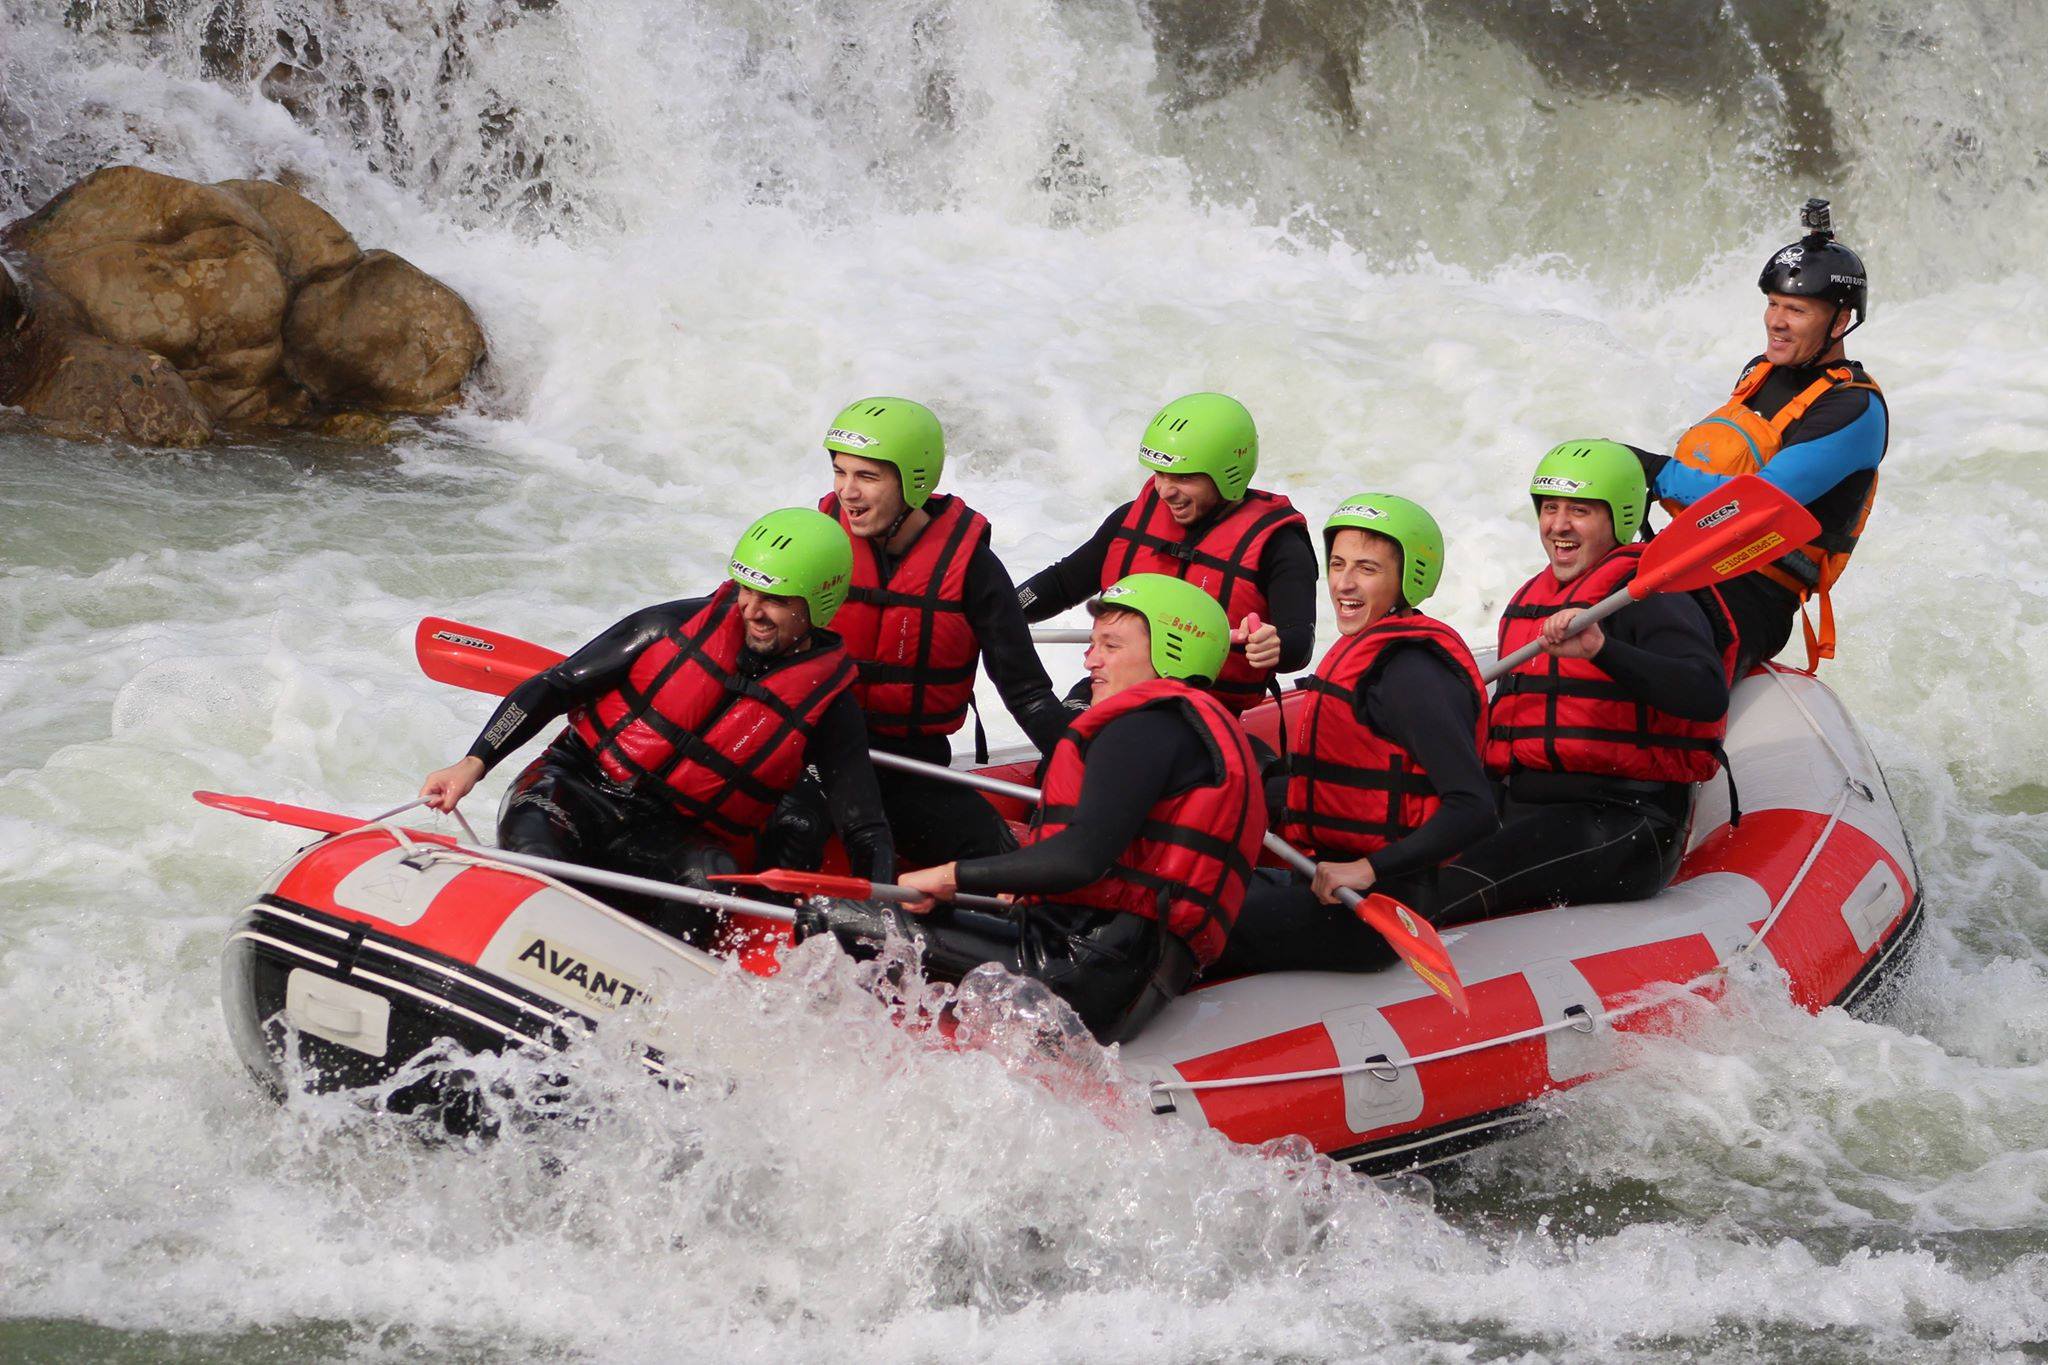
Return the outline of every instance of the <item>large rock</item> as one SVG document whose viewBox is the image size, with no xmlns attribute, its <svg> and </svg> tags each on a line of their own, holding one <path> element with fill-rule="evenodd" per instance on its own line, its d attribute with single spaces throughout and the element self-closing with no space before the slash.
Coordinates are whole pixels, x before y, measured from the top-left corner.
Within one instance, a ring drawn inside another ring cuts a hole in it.
<svg viewBox="0 0 2048 1365">
<path fill-rule="evenodd" d="M 372 250 L 343 275 L 304 287 L 294 299 L 284 327 L 285 364 L 290 377 L 328 407 L 358 407 L 393 413 L 433 413 L 446 407 L 483 350 L 484 338 L 466 304 L 451 290 L 393 253 Z"/>
<path fill-rule="evenodd" d="M 113 167 L 88 177 L 0 233 L 0 258 L 12 263 L 14 277 L 0 307 L 16 313 L 15 335 L 0 341 L 0 400 L 15 404 L 67 434 L 102 434 L 154 444 L 191 444 L 219 426 L 294 426 L 330 431 L 376 430 L 375 414 L 427 414 L 458 401 L 462 384 L 483 354 L 484 338 L 471 312 L 454 292 L 387 251 L 363 252 L 336 219 L 295 191 L 270 181 L 235 180 L 207 186 L 131 167 Z"/>
</svg>

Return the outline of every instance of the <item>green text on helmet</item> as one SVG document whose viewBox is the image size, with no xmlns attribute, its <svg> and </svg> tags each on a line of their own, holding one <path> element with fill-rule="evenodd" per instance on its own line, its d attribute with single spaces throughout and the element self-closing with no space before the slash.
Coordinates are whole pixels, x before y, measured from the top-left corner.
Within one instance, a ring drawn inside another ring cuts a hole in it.
<svg viewBox="0 0 2048 1365">
<path fill-rule="evenodd" d="M 1212 479 L 1225 502 L 1236 502 L 1245 495 L 1258 464 L 1258 436 L 1250 412 L 1239 401 L 1222 394 L 1205 392 L 1186 395 L 1167 404 L 1154 417 L 1145 431 L 1139 450 L 1139 463 L 1148 468 L 1174 475 L 1205 474 Z"/>
<path fill-rule="evenodd" d="M 905 504 L 912 509 L 922 506 L 938 485 L 945 459 L 942 428 L 935 414 L 922 404 L 902 398 L 873 397 L 849 405 L 835 417 L 822 442 L 826 450 L 889 463 L 899 471 Z"/>
<path fill-rule="evenodd" d="M 1199 587 L 1168 575 L 1142 573 L 1125 576 L 1100 594 L 1093 609 L 1124 609 L 1144 615 L 1148 623 L 1152 668 L 1161 676 L 1205 685 L 1214 682 L 1221 672 L 1229 651 L 1229 623 L 1222 605 Z"/>
<path fill-rule="evenodd" d="M 1437 522 L 1426 509 L 1409 499 L 1382 493 L 1361 493 L 1346 499 L 1328 518 L 1322 532 L 1327 557 L 1338 530 L 1354 528 L 1391 538 L 1401 549 L 1402 563 L 1400 578 L 1401 596 L 1406 605 L 1414 608 L 1433 594 L 1441 579 L 1445 558 L 1443 537 Z"/>
<path fill-rule="evenodd" d="M 803 598 L 807 604 L 812 626 L 826 627 L 848 596 L 853 559 L 850 540 L 838 521 L 812 508 L 786 508 L 767 513 L 747 528 L 734 548 L 726 574 L 732 582 L 771 596 Z"/>
<path fill-rule="evenodd" d="M 1643 521 L 1647 503 L 1647 487 L 1641 462 L 1627 446 L 1611 440 L 1585 439 L 1559 443 L 1543 457 L 1532 478 L 1529 491 L 1538 508 L 1545 498 L 1605 503 L 1611 510 L 1615 538 L 1620 544 L 1632 543 Z"/>
</svg>

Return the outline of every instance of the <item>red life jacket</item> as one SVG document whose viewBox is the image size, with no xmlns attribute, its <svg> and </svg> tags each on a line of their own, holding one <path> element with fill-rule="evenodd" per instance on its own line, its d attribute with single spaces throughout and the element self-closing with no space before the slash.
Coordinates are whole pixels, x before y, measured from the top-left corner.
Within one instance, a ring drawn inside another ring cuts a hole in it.
<svg viewBox="0 0 2048 1365">
<path fill-rule="evenodd" d="M 1487 742 L 1486 688 L 1471 652 L 1455 630 L 1425 614 L 1410 612 L 1384 617 L 1359 634 L 1338 639 L 1300 689 L 1310 694 L 1295 720 L 1283 821 L 1284 838 L 1329 860 L 1365 858 L 1422 827 L 1442 804 L 1428 773 L 1408 751 L 1358 718 L 1358 700 L 1394 648 L 1426 648 L 1469 685 L 1476 709 L 1475 752 Z"/>
<path fill-rule="evenodd" d="M 1727 717 L 1710 722 L 1685 720 L 1633 698 L 1591 660 L 1559 658 L 1539 652 L 1500 680 L 1490 706 L 1484 759 L 1488 770 L 1498 776 L 1518 769 L 1603 775 L 1643 781 L 1699 783 L 1713 778 L 1720 766 Z M 1498 645 L 1501 657 L 1539 637 L 1543 621 L 1564 608 L 1591 606 L 1633 578 L 1643 545 L 1619 547 L 1569 584 L 1560 584 L 1549 567 L 1542 569 L 1517 592 L 1500 620 Z M 1732 678 L 1736 649 L 1734 629 L 1715 593 L 1693 594 L 1707 611 L 1721 652 L 1724 673 Z"/>
<path fill-rule="evenodd" d="M 1229 625 L 1234 629 L 1247 614 L 1266 614 L 1268 603 L 1257 582 L 1263 550 L 1274 535 L 1287 526 L 1306 527 L 1306 521 L 1286 497 L 1252 489 L 1191 542 L 1149 480 L 1109 542 L 1104 561 L 1101 586 L 1105 589 L 1129 574 L 1147 572 L 1170 575 L 1195 583 L 1224 606 Z M 1235 713 L 1258 703 L 1272 670 L 1253 670 L 1244 660 L 1242 649 L 1233 647 L 1211 692 Z"/>
<path fill-rule="evenodd" d="M 1093 737 L 1115 718 L 1146 707 L 1172 708 L 1194 727 L 1215 760 L 1218 779 L 1159 799 L 1150 809 L 1138 835 L 1101 879 L 1056 898 L 1059 903 L 1125 912 L 1160 921 L 1166 929 L 1186 941 L 1200 964 L 1208 965 L 1220 955 L 1239 910 L 1267 828 L 1255 756 L 1232 713 L 1217 698 L 1176 679 L 1155 679 L 1132 687 L 1078 714 L 1047 760 L 1041 804 L 1023 843 L 1027 846 L 1059 833 L 1071 819 L 1081 794 L 1087 751 Z"/>
<path fill-rule="evenodd" d="M 1727 401 L 1681 435 L 1671 457 L 1690 468 L 1730 477 L 1762 471 L 1783 448 L 1786 432 L 1822 397 L 1842 387 L 1868 389 L 1882 401 L 1880 387 L 1846 362 L 1834 365 L 1767 419 L 1746 405 L 1774 369 L 1770 362 L 1758 360 L 1745 369 Z M 1822 527 L 1814 540 L 1756 571 L 1794 594 L 1802 605 L 1812 596 L 1820 598 L 1820 624 L 1817 632 L 1800 611 L 1808 652 L 1809 671 L 1835 653 L 1836 633 L 1830 591 L 1847 567 L 1874 502 L 1879 475 L 1874 469 L 1849 477 L 1810 506 Z M 1675 516 L 1683 505 L 1666 498 L 1662 506 Z"/>
<path fill-rule="evenodd" d="M 860 674 L 854 689 L 872 733 L 893 736 L 947 735 L 963 727 L 974 693 L 980 645 L 965 614 L 966 577 L 974 551 L 991 535 L 988 521 L 958 498 L 933 496 L 925 505 L 932 518 L 884 584 L 881 573 L 882 552 L 873 542 L 853 534 L 835 495 L 827 494 L 819 503 L 820 512 L 839 517 L 855 548 L 850 594 L 832 620 Z"/>
<path fill-rule="evenodd" d="M 819 646 L 773 664 L 761 676 L 747 680 L 736 672 L 745 641 L 733 583 L 723 584 L 703 609 L 638 654 L 622 687 L 570 712 L 569 723 L 613 781 L 644 789 L 653 783 L 686 819 L 733 848 L 745 848 L 802 773 L 809 741 L 827 706 L 854 681 L 854 666 L 835 634 L 821 631 Z"/>
</svg>

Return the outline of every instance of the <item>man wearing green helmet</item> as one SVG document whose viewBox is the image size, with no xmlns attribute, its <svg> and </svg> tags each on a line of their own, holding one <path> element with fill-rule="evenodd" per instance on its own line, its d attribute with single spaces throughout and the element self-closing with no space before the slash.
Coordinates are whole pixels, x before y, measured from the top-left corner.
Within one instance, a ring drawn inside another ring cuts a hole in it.
<svg viewBox="0 0 2048 1365">
<path fill-rule="evenodd" d="M 1304 519 L 1285 497 L 1249 487 L 1258 465 L 1258 434 L 1250 414 L 1240 402 L 1221 393 L 1196 393 L 1174 400 L 1154 415 L 1139 446 L 1139 464 L 1152 473 L 1140 496 L 1114 510 L 1085 545 L 1026 581 L 1018 593 L 1029 621 L 1046 621 L 1132 573 L 1160 573 L 1192 582 L 1223 604 L 1232 627 L 1232 654 L 1213 690 L 1218 699 L 1238 713 L 1257 703 L 1276 670 L 1296 670 L 1307 665 L 1313 649 L 1315 622 L 1315 559 Z"/>
<path fill-rule="evenodd" d="M 1177 578 L 1141 573 L 1115 583 L 1089 605 L 1095 621 L 1086 658 L 1093 702 L 1073 723 L 1046 762 L 1041 803 L 1023 849 L 907 873 L 901 881 L 941 902 L 959 891 L 1011 894 L 1018 902 L 1008 917 L 957 909 L 933 916 L 934 900 L 913 908 L 909 927 L 922 946 L 927 976 L 950 981 L 989 963 L 1035 978 L 1073 1006 L 1083 1023 L 1105 1042 L 1129 1037 L 1220 953 L 1236 918 L 1267 827 L 1254 755 L 1233 714 L 1206 690 L 1227 659 L 1229 630 L 1220 604 Z M 873 955 L 885 930 L 881 917 L 843 908 L 799 932 L 829 927 L 855 955 Z"/>
<path fill-rule="evenodd" d="M 1029 635 L 1010 575 L 991 549 L 990 523 L 958 497 L 937 493 L 945 455 L 941 423 L 926 406 L 902 398 L 874 397 L 850 404 L 834 418 L 823 439 L 833 467 L 834 489 L 818 505 L 851 536 L 853 563 L 850 595 L 834 624 L 860 671 L 853 691 L 866 716 L 871 742 L 878 749 L 941 765 L 951 761 L 950 736 L 963 728 L 973 703 L 977 669 L 982 663 L 1019 726 L 1042 752 L 1050 752 L 1072 715 L 1056 694 Z M 1015 845 L 1007 824 L 987 801 L 970 789 L 893 769 L 877 774 L 898 849 L 908 861 L 926 864 L 1002 851 Z M 778 823 L 801 822 L 823 840 L 823 795 L 806 781 L 778 816 Z M 797 854 L 808 866 L 816 855 Z"/>
<path fill-rule="evenodd" d="M 867 751 L 865 726 L 851 691 L 855 670 L 838 636 L 826 628 L 846 598 L 852 563 L 850 544 L 838 523 L 807 507 L 771 511 L 747 528 L 729 558 L 725 582 L 711 595 L 646 608 L 626 617 L 563 661 L 518 685 L 501 703 L 462 761 L 428 775 L 419 793 L 436 809 L 450 812 L 491 768 L 566 713 L 569 725 L 514 782 L 501 808 L 498 831 L 501 847 L 626 873 L 704 886 L 707 875 L 780 858 L 755 846 L 777 803 L 810 764 L 819 771 L 850 863 L 859 875 L 886 880 L 894 871 L 894 849 Z M 715 924 L 709 913 L 663 900 L 619 895 L 616 903 L 666 932 L 706 945 Z"/>
<path fill-rule="evenodd" d="M 1336 905 L 1339 889 L 1380 891 L 1426 914 L 1438 902 L 1438 868 L 1498 828 L 1494 798 L 1479 752 L 1485 738 L 1486 690 L 1470 650 L 1455 630 L 1417 609 L 1437 588 L 1444 566 L 1444 538 L 1434 518 L 1417 503 L 1388 494 L 1361 493 L 1343 502 L 1325 523 L 1327 590 L 1340 635 L 1302 688 L 1309 696 L 1293 717 L 1284 802 L 1277 822 L 1286 840 L 1319 860 L 1312 881 L 1278 869 L 1260 870 L 1218 970 L 1239 973 L 1279 970 L 1372 970 L 1391 963 L 1394 954 L 1385 937 Z"/>
<path fill-rule="evenodd" d="M 1835 633 L 1831 589 L 1846 567 L 1871 510 L 1888 441 L 1888 410 L 1882 393 L 1860 364 L 1846 357 L 1846 337 L 1868 317 L 1868 283 L 1861 258 L 1834 237 L 1828 202 L 1813 198 L 1801 212 L 1805 236 L 1772 254 L 1757 281 L 1766 298 L 1764 351 L 1747 362 L 1728 401 L 1681 434 L 1668 455 L 1636 450 L 1654 494 L 1673 515 L 1734 477 L 1755 472 L 1808 507 L 1823 528 L 1815 541 L 1723 585 L 1722 594 L 1739 628 L 1738 676 L 1784 649 L 1796 618 L 1803 623 L 1810 668 L 1834 653 Z M 1805 621 L 1804 604 L 1819 598 L 1819 629 Z"/>
<path fill-rule="evenodd" d="M 1566 441 L 1546 454 L 1529 484 L 1548 563 L 1513 596 L 1500 621 L 1498 646 L 1501 657 L 1535 640 L 1542 650 L 1500 680 L 1488 711 L 1484 758 L 1503 789 L 1501 829 L 1440 870 L 1438 919 L 1448 923 L 1549 905 L 1647 898 L 1667 885 L 1681 856 L 1695 788 L 1721 771 L 1734 638 L 1713 594 L 1654 593 L 1575 635 L 1566 634 L 1574 617 L 1633 578 L 1642 547 L 1630 544 L 1642 523 L 1648 494 L 1640 465 L 1629 449 L 1609 440 Z"/>
</svg>

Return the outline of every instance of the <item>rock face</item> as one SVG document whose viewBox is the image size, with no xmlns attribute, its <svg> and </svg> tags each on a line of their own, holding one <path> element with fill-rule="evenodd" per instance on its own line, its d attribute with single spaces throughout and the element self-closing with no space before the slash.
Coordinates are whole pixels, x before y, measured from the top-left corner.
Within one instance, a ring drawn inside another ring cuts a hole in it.
<svg viewBox="0 0 2048 1365">
<path fill-rule="evenodd" d="M 88 176 L 0 234 L 0 402 L 21 407 L 61 435 L 113 437 L 151 445 L 197 445 L 223 427 L 302 427 L 355 432 L 376 428 L 376 414 L 431 414 L 452 405 L 485 349 L 481 330 L 460 296 L 390 252 L 363 252 L 333 217 L 284 185 L 247 179 L 204 185 L 131 167 L 114 167 Z"/>
</svg>

